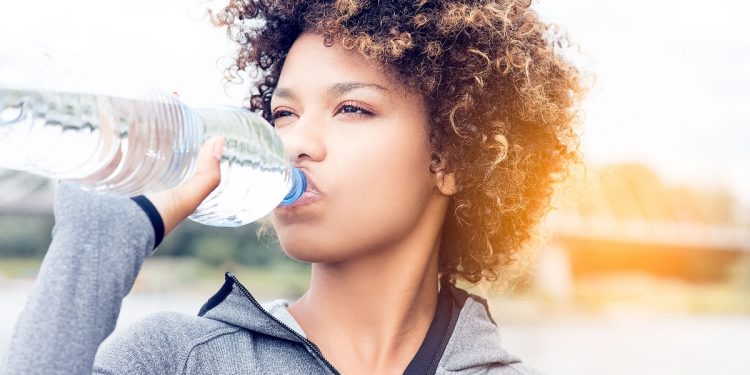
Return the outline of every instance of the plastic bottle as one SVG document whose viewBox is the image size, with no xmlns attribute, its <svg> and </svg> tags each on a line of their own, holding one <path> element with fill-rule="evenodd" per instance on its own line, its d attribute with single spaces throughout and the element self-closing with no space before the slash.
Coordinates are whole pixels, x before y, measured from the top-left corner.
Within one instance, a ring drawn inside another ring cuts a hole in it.
<svg viewBox="0 0 750 375">
<path fill-rule="evenodd" d="M 25 171 L 54 178 L 72 180 L 86 189 L 129 196 L 156 191 L 176 186 L 192 174 L 197 153 L 204 141 L 215 134 L 225 136 L 224 154 L 221 163 L 221 183 L 189 218 L 195 221 L 212 226 L 240 226 L 259 219 L 280 204 L 290 204 L 305 191 L 306 177 L 288 162 L 279 139 L 270 125 L 259 116 L 245 109 L 228 106 L 190 108 L 172 95 L 153 92 L 133 98 L 125 97 L 8 88 L 0 86 L 0 167 Z"/>
</svg>

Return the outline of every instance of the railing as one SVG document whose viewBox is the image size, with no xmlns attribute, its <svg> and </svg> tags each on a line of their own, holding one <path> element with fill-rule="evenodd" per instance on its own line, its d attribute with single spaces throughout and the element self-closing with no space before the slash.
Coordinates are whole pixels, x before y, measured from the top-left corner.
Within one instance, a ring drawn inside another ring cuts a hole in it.
<svg viewBox="0 0 750 375">
<path fill-rule="evenodd" d="M 555 212 L 550 215 L 549 222 L 555 236 L 562 237 L 595 240 L 599 239 L 622 242 L 659 245 L 702 248 L 716 250 L 743 251 L 750 251 L 750 229 L 730 224 L 722 225 L 680 221 L 628 219 L 619 219 L 606 215 L 585 217 L 571 213 L 561 212 Z"/>
</svg>

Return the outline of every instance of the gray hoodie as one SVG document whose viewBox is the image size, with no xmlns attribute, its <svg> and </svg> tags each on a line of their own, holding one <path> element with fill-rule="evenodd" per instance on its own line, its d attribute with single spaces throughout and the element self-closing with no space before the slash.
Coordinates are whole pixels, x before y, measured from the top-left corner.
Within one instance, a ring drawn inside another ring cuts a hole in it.
<svg viewBox="0 0 750 375">
<path fill-rule="evenodd" d="M 130 199 L 87 193 L 64 183 L 59 186 L 55 206 L 55 223 L 52 242 L 42 264 L 38 278 L 17 324 L 1 368 L 3 374 L 222 374 L 335 374 L 339 373 L 310 340 L 287 310 L 287 302 L 280 300 L 261 305 L 231 273 L 226 273 L 223 287 L 205 303 L 196 316 L 169 312 L 155 313 L 112 336 L 122 300 L 130 290 L 144 260 L 153 250 L 158 231 L 152 212 Z M 469 294 L 447 283 L 442 283 L 435 317 L 418 352 L 404 374 L 538 374 L 502 348 L 498 328 L 490 316 L 483 299 Z"/>
</svg>

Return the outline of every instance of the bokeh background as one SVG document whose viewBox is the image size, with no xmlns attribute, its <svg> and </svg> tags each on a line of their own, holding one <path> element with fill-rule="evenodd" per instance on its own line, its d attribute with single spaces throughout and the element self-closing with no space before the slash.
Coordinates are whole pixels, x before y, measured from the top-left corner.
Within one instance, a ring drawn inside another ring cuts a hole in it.
<svg viewBox="0 0 750 375">
<path fill-rule="evenodd" d="M 750 43 L 745 22 L 750 14 L 750 4 L 739 0 L 602 2 L 593 0 L 539 1 L 533 3 L 543 19 L 560 25 L 573 43 L 569 56 L 589 75 L 591 90 L 584 104 L 585 120 L 581 128 L 583 164 L 576 166 L 567 182 L 560 187 L 543 228 L 545 243 L 537 249 L 529 273 L 505 293 L 488 293 L 493 314 L 500 325 L 506 348 L 549 374 L 750 374 L 744 345 L 750 338 L 750 75 Z M 218 8 L 222 3 L 190 0 L 64 1 L 43 0 L 34 2 L 4 1 L 0 7 L 0 56 L 7 58 L 41 50 L 53 51 L 60 85 L 104 76 L 112 84 L 137 82 L 167 91 L 177 91 L 187 103 L 242 104 L 248 84 L 224 85 L 222 69 L 233 50 L 223 30 L 212 28 L 204 14 L 207 7 Z M 117 330 L 151 312 L 170 310 L 193 314 L 222 282 L 224 270 L 232 270 L 261 299 L 296 297 L 305 290 L 309 267 L 287 260 L 272 239 L 258 240 L 254 225 L 231 229 L 209 228 L 187 221 L 147 260 L 131 294 L 125 299 Z M 0 356 L 4 351 L 51 237 L 54 181 L 0 169 Z"/>
</svg>

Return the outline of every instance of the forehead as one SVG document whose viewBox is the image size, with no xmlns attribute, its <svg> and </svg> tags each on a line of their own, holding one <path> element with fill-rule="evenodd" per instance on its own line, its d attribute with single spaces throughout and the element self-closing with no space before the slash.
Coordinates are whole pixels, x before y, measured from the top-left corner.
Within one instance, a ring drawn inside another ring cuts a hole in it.
<svg viewBox="0 0 750 375">
<path fill-rule="evenodd" d="M 357 51 L 344 49 L 339 43 L 335 43 L 329 47 L 324 44 L 324 40 L 322 36 L 310 33 L 303 33 L 294 42 L 285 60 L 279 79 L 277 87 L 296 91 L 306 89 L 325 89 L 342 82 L 366 82 L 374 84 L 395 92 L 404 92 L 409 90 L 397 80 L 394 74 L 390 73 L 384 66 L 374 60 L 367 59 Z"/>
</svg>

